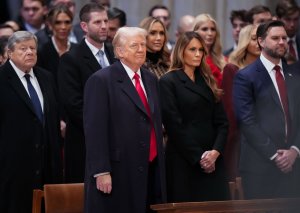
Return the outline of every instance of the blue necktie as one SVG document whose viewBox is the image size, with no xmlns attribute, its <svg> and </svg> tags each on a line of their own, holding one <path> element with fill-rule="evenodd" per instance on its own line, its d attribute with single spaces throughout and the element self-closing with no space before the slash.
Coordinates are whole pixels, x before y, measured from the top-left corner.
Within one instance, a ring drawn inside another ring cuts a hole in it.
<svg viewBox="0 0 300 213">
<path fill-rule="evenodd" d="M 40 101 L 38 97 L 37 93 L 32 84 L 30 80 L 30 76 L 29 74 L 25 74 L 25 78 L 27 82 L 27 87 L 30 95 L 31 101 L 35 110 L 36 114 L 41 122 L 43 122 L 43 114 Z"/>
<path fill-rule="evenodd" d="M 98 51 L 99 59 L 99 63 L 101 66 L 103 68 L 107 67 L 107 66 L 104 59 L 104 52 L 101 50 Z"/>
</svg>

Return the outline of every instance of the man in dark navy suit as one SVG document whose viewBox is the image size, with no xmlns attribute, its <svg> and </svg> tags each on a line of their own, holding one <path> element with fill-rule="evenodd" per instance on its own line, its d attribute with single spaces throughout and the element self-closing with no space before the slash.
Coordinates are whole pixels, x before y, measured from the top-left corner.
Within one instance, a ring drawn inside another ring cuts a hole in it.
<svg viewBox="0 0 300 213">
<path fill-rule="evenodd" d="M 85 213 L 105 212 L 122 213 L 144 213 L 149 211 L 149 205 L 166 201 L 164 158 L 162 140 L 162 128 L 158 92 L 158 83 L 156 77 L 141 66 L 145 63 L 146 51 L 146 31 L 140 28 L 132 27 L 123 27 L 118 30 L 113 41 L 114 50 L 119 60 L 112 65 L 97 72 L 90 77 L 86 84 L 84 99 L 84 126 L 86 141 L 86 151 L 85 202 Z"/>
<path fill-rule="evenodd" d="M 90 76 L 95 72 L 100 69 L 111 64 L 114 60 L 114 54 L 111 46 L 103 42 L 107 39 L 108 21 L 108 17 L 105 8 L 95 3 L 88 3 L 82 7 L 80 14 L 81 26 L 86 35 L 86 37 L 76 46 L 61 57 L 58 72 L 58 82 L 62 103 L 64 107 L 66 115 L 66 126 L 64 156 L 65 164 L 65 182 L 84 182 L 85 160 L 85 146 L 83 128 L 83 122 L 82 118 L 83 114 L 83 94 L 85 83 Z M 101 59 L 104 64 L 100 65 L 100 51 L 102 52 Z"/>
<path fill-rule="evenodd" d="M 298 84 L 296 76 L 292 74 L 291 70 L 281 59 L 285 54 L 287 50 L 287 34 L 285 30 L 284 25 L 281 21 L 269 21 L 260 25 L 257 30 L 257 36 L 259 45 L 262 51 L 259 59 L 237 73 L 234 82 L 234 86 L 233 93 L 237 119 L 241 128 L 242 136 L 241 145 L 240 168 L 246 199 L 256 198 L 289 197 L 299 196 L 300 191 L 299 186 L 299 173 L 300 169 L 299 165 L 300 145 L 299 116 L 299 97 L 297 96 Z"/>
</svg>

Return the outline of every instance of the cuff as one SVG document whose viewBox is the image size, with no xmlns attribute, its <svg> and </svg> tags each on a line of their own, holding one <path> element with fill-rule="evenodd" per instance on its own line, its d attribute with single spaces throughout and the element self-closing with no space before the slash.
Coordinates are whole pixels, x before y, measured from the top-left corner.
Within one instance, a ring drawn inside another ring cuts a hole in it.
<svg viewBox="0 0 300 213">
<path fill-rule="evenodd" d="M 293 145 L 294 146 L 289 147 L 292 149 L 296 150 L 298 154 L 298 159 L 300 156 L 300 152 L 299 148 Z"/>
<path fill-rule="evenodd" d="M 275 159 L 277 157 L 278 153 L 275 153 L 270 159 L 271 161 Z"/>
<path fill-rule="evenodd" d="M 102 173 L 99 173 L 94 175 L 93 177 L 95 178 L 99 176 L 110 174 L 110 172 L 106 172 Z"/>
</svg>

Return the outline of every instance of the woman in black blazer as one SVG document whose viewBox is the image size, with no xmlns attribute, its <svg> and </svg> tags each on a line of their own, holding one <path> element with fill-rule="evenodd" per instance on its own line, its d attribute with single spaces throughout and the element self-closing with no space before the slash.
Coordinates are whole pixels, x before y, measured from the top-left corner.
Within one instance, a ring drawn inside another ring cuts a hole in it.
<svg viewBox="0 0 300 213">
<path fill-rule="evenodd" d="M 223 148 L 226 141 L 228 126 L 227 118 L 220 101 L 222 90 L 219 89 L 215 80 L 205 61 L 206 52 L 204 48 L 204 43 L 200 36 L 194 32 L 185 32 L 178 40 L 175 46 L 171 61 L 171 70 L 160 79 L 161 102 L 162 106 L 163 122 L 169 138 L 167 143 L 166 150 L 167 182 L 167 192 L 168 202 L 185 202 L 192 201 L 223 200 L 228 198 L 227 178 L 226 177 L 222 157 Z"/>
</svg>

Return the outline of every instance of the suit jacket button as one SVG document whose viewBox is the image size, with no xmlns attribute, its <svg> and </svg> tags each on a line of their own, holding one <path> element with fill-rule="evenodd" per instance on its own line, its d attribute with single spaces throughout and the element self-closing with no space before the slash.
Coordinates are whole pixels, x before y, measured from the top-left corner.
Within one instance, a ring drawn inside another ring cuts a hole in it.
<svg viewBox="0 0 300 213">
<path fill-rule="evenodd" d="M 144 170 L 144 169 L 141 165 L 138 169 L 139 172 L 143 172 Z"/>
</svg>

